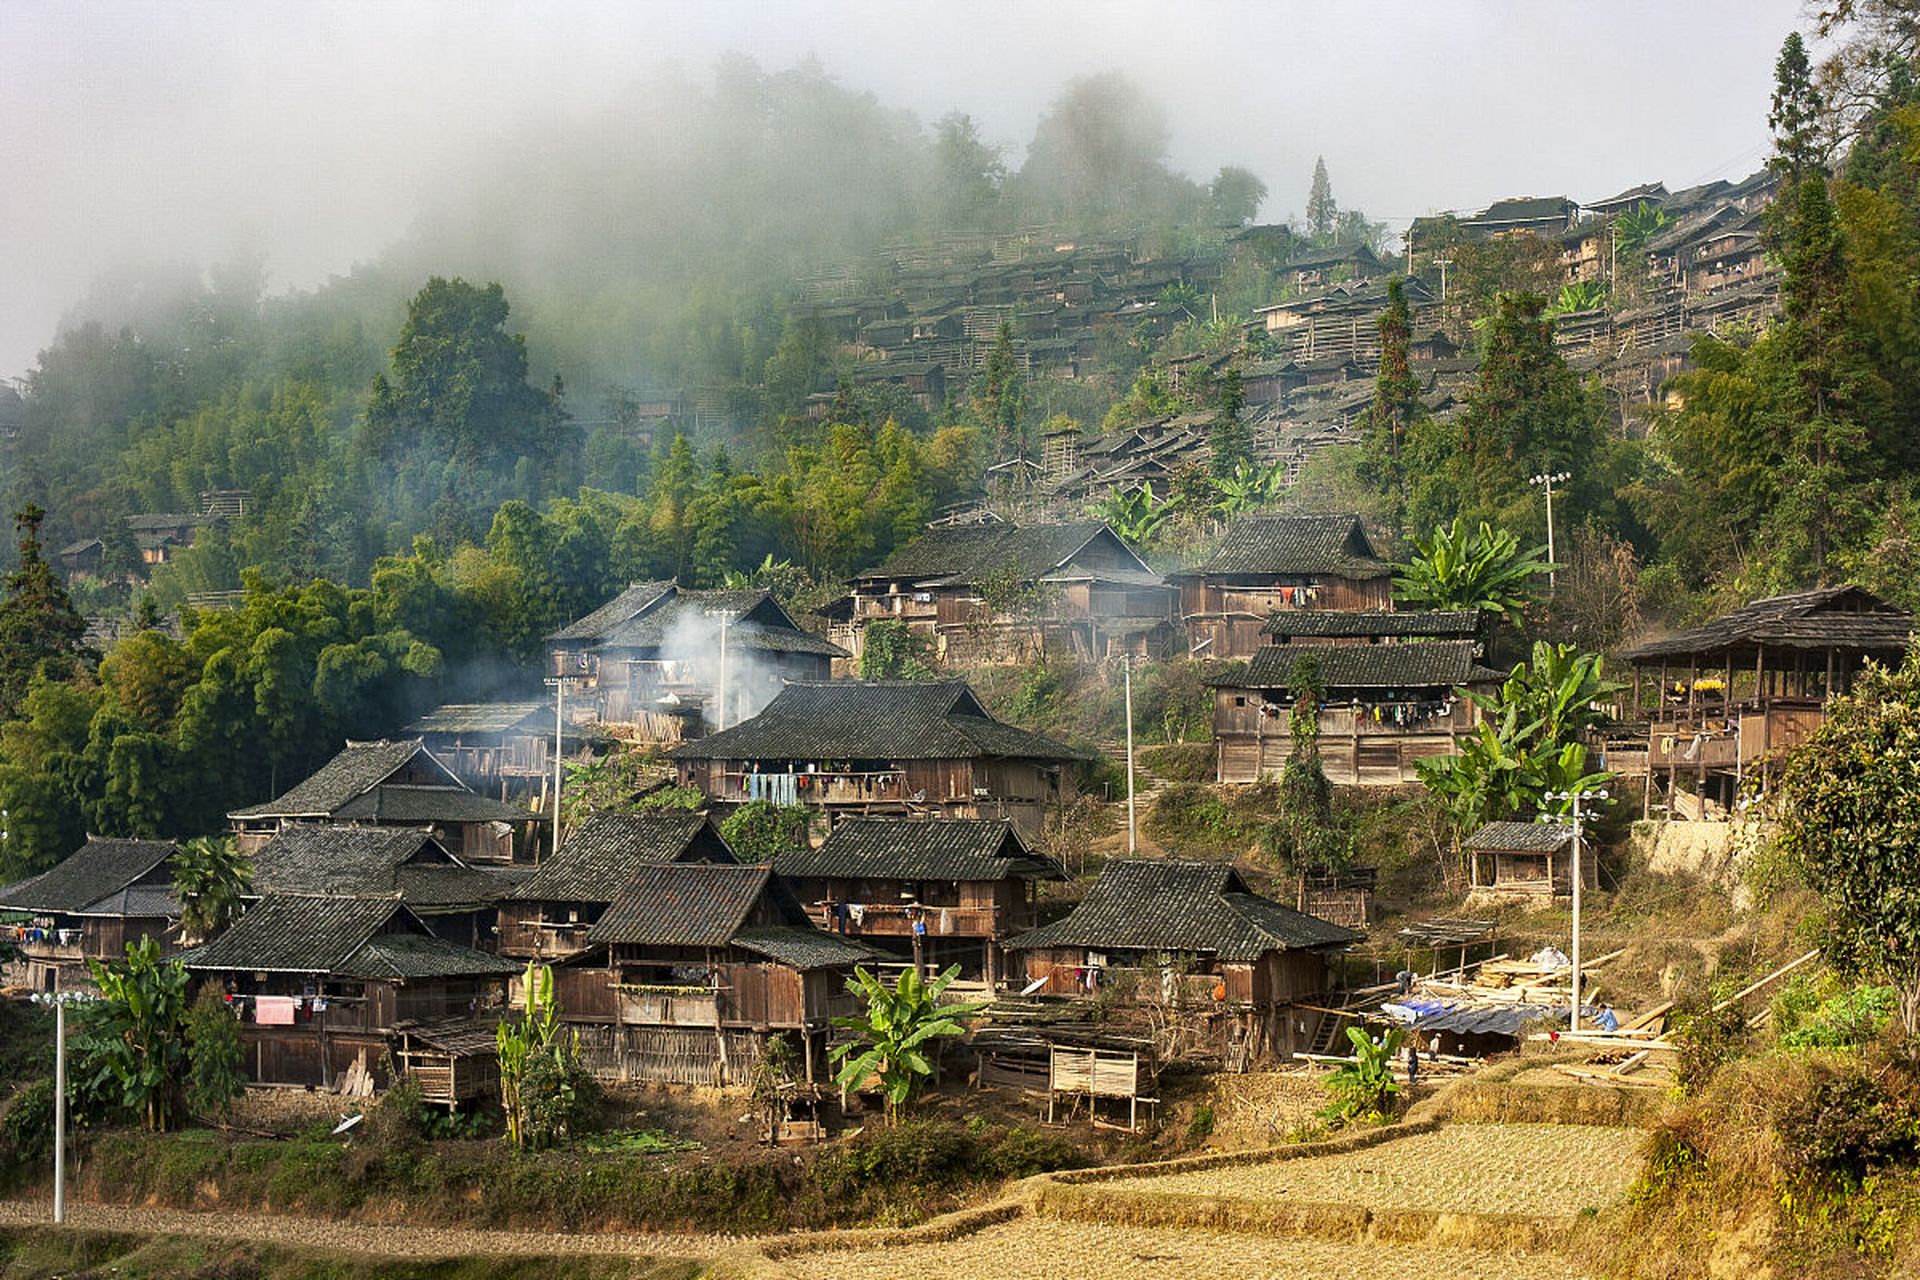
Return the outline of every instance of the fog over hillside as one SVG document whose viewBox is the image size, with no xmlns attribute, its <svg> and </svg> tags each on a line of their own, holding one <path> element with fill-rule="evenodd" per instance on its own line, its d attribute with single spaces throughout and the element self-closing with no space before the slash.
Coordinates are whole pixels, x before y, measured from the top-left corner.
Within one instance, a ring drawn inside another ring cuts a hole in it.
<svg viewBox="0 0 1920 1280">
<path fill-rule="evenodd" d="M 1315 156 L 1325 155 L 1342 203 L 1389 222 L 1529 191 L 1591 198 L 1656 177 L 1675 185 L 1751 170 L 1762 154 L 1770 52 L 1800 14 L 1795 0 L 1717 0 L 1680 6 L 1626 2 L 1599 16 L 1577 5 L 1046 4 L 982 3 L 929 12 L 876 3 L 503 6 L 11 4 L 0 10 L 0 250 L 10 275 L 0 309 L 0 376 L 21 374 L 103 273 L 126 264 L 256 262 L 272 288 L 307 287 L 392 253 L 395 303 L 425 270 L 499 275 L 523 288 L 537 357 L 544 314 L 579 312 L 566 282 L 596 280 L 628 256 L 722 255 L 736 248 L 753 206 L 802 189 L 817 194 L 760 223 L 808 229 L 791 247 L 813 256 L 907 223 L 926 175 L 888 170 L 949 111 L 965 112 L 1016 172 L 1048 106 L 1074 77 L 1117 70 L 1160 117 L 1167 165 L 1203 184 L 1225 163 L 1246 166 L 1269 188 L 1261 216 L 1277 220 L 1302 208 Z M 843 131 L 824 100 L 813 113 L 773 95 L 757 104 L 794 122 L 737 152 L 712 131 L 743 58 L 767 73 L 814 70 L 879 108 Z M 83 313 L 114 320 L 126 274 L 97 288 Z M 624 312 L 568 316 L 569 322 L 624 324 Z M 566 358 L 620 363 L 612 350 Z M 760 236 L 752 261 L 783 246 Z"/>
</svg>

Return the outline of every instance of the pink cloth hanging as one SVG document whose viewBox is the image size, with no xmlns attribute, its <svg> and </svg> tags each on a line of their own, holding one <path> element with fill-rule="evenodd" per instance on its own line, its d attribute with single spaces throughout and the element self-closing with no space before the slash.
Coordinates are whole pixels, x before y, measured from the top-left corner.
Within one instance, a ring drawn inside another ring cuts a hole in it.
<svg viewBox="0 0 1920 1280">
<path fill-rule="evenodd" d="M 294 1025 L 298 998 L 289 996 L 259 996 L 255 1000 L 256 1012 L 255 1023 L 261 1025 Z"/>
</svg>

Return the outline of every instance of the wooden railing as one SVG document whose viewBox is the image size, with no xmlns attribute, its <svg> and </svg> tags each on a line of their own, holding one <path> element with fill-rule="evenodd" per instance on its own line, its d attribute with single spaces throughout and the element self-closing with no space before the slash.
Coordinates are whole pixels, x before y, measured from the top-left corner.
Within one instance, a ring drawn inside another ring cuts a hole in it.
<svg viewBox="0 0 1920 1280">
<path fill-rule="evenodd" d="M 1000 910 L 993 907 L 927 907 L 918 908 L 927 925 L 927 935 L 931 937 L 994 937 L 1004 924 Z M 856 922 L 849 911 L 845 917 L 846 936 L 911 936 L 913 908 L 903 903 L 869 903 L 845 904 L 859 909 L 860 918 Z M 839 931 L 841 917 L 829 903 L 809 905 L 809 916 L 817 926 L 828 931 Z"/>
<path fill-rule="evenodd" d="M 526 921 L 515 921 L 502 925 L 499 935 L 499 947 L 504 954 L 549 957 L 563 957 L 575 955 L 587 948 L 586 935 L 592 925 L 585 923 L 545 923 Z"/>
</svg>

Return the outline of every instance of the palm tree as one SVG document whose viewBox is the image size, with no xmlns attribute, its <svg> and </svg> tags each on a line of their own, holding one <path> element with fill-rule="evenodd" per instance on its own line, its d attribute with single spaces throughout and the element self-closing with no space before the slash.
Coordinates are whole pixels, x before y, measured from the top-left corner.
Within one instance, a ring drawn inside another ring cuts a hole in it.
<svg viewBox="0 0 1920 1280">
<path fill-rule="evenodd" d="M 894 1124 L 923 1077 L 933 1074 L 931 1041 L 965 1034 L 965 1019 L 987 1007 L 984 1003 L 957 1003 L 940 1006 L 940 996 L 959 974 L 959 965 L 953 965 L 930 983 L 923 982 L 914 968 L 905 969 L 891 988 L 863 968 L 856 968 L 848 990 L 866 996 L 867 1006 L 863 1014 L 834 1018 L 835 1024 L 854 1033 L 855 1038 L 830 1050 L 831 1060 L 842 1064 L 835 1079 L 843 1090 L 856 1090 L 877 1075 L 885 1095 L 888 1124 Z"/>
<path fill-rule="evenodd" d="M 1463 519 L 1456 518 L 1450 526 L 1439 527 L 1430 539 L 1415 539 L 1416 554 L 1409 562 L 1395 566 L 1394 591 L 1406 603 L 1434 610 L 1469 610 L 1490 613 L 1518 624 L 1532 595 L 1534 578 L 1554 567 L 1543 558 L 1544 546 L 1523 551 L 1517 536 L 1505 530 L 1495 530 L 1484 520 L 1471 532 Z"/>
<path fill-rule="evenodd" d="M 241 901 L 251 886 L 252 864 L 249 857 L 239 852 L 232 836 L 192 838 L 182 843 L 170 862 L 173 889 L 181 905 L 181 941 L 190 945 L 200 943 L 226 927 L 240 913 Z"/>
</svg>

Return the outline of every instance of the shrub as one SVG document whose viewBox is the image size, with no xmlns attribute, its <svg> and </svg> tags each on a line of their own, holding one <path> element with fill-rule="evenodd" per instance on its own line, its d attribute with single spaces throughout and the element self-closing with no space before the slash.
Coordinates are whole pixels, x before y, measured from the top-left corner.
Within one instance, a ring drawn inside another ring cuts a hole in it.
<svg viewBox="0 0 1920 1280">
<path fill-rule="evenodd" d="M 187 1014 L 186 1029 L 188 1067 L 185 1093 L 192 1111 L 204 1116 L 226 1115 L 234 1099 L 244 1094 L 246 1082 L 242 1067 L 244 1052 L 239 1038 L 237 1017 L 213 984 L 206 984 Z"/>
<path fill-rule="evenodd" d="M 721 835 L 745 862 L 769 862 L 779 855 L 806 847 L 812 820 L 812 811 L 803 805 L 786 806 L 763 800 L 753 800 L 741 806 L 720 823 Z"/>
<path fill-rule="evenodd" d="M 25 1162 L 37 1161 L 49 1155 L 53 1144 L 54 1091 L 52 1079 L 38 1079 L 20 1089 L 14 1096 L 0 1120 L 0 1135 L 11 1150 L 15 1159 Z"/>
<path fill-rule="evenodd" d="M 1801 1024 L 1784 1030 L 1779 1039 L 1780 1046 L 1790 1049 L 1853 1049 L 1870 1042 L 1892 1020 L 1897 1008 L 1897 993 L 1889 986 L 1866 986 L 1841 991 L 1814 1007 Z M 1790 1009 L 1794 1002 L 1782 1001 Z"/>
<path fill-rule="evenodd" d="M 1675 1083 L 1683 1094 L 1698 1093 L 1720 1068 L 1740 1054 L 1745 1041 L 1745 1019 L 1739 1008 L 1735 1006 L 1715 1011 L 1710 1008 L 1675 1012 L 1671 1037 L 1678 1047 L 1674 1069 Z"/>
<path fill-rule="evenodd" d="M 1892 1095 L 1875 1076 L 1862 1069 L 1823 1080 L 1779 1117 L 1777 1124 L 1790 1163 L 1809 1173 L 1835 1175 L 1853 1185 L 1880 1166 L 1911 1161 L 1920 1150 L 1920 1117 L 1908 1099 Z"/>
</svg>

